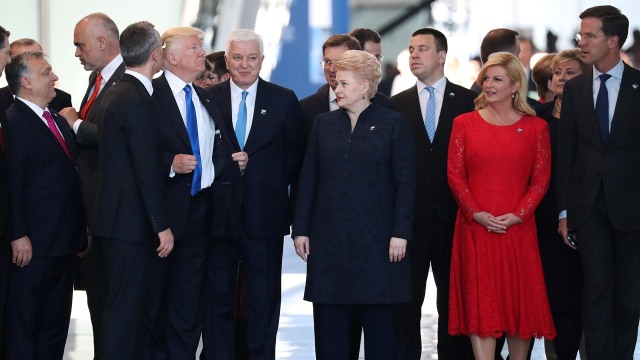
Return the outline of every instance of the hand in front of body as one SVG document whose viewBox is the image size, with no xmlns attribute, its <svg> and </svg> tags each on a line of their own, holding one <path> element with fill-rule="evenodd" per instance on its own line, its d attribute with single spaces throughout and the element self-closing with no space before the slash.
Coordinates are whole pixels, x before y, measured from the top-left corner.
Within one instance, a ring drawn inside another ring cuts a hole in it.
<svg viewBox="0 0 640 360">
<path fill-rule="evenodd" d="M 241 172 L 245 170 L 249 160 L 248 154 L 246 152 L 240 151 L 242 152 L 237 152 L 232 154 L 232 160 L 237 162 Z"/>
<path fill-rule="evenodd" d="M 184 174 L 193 172 L 193 171 L 197 165 L 197 161 L 195 155 L 181 154 L 176 154 L 173 159 L 172 166 L 173 171 L 178 174 Z"/>
<path fill-rule="evenodd" d="M 308 260 L 309 250 L 309 237 L 305 236 L 295 236 L 294 241 L 294 245 L 296 252 L 296 253 L 302 260 L 306 262 Z"/>
<path fill-rule="evenodd" d="M 566 218 L 559 219 L 558 226 L 558 232 L 561 236 L 563 240 L 564 243 L 571 248 L 577 251 L 577 247 L 571 244 L 568 239 L 568 232 L 569 234 L 567 223 L 567 218 L 565 217 Z"/>
<path fill-rule="evenodd" d="M 32 245 L 30 240 L 28 236 L 24 236 L 24 237 L 11 241 L 12 253 L 12 262 L 16 265 L 20 267 L 27 266 L 30 262 L 32 258 Z"/>
<path fill-rule="evenodd" d="M 406 248 L 407 240 L 401 238 L 393 237 L 390 239 L 389 252 L 389 258 L 390 262 L 400 262 L 405 257 L 406 253 Z"/>
<path fill-rule="evenodd" d="M 173 248 L 174 244 L 174 237 L 170 229 L 168 227 L 167 229 L 158 233 L 159 240 L 160 244 L 157 250 L 159 257 L 165 257 L 169 255 Z"/>
<path fill-rule="evenodd" d="M 484 227 L 490 232 L 501 233 L 506 233 L 507 228 L 512 226 L 518 224 L 522 223 L 522 219 L 518 217 L 511 213 L 506 214 L 498 216 L 494 216 L 490 213 L 482 211 L 473 214 L 473 219 Z"/>
<path fill-rule="evenodd" d="M 75 108 L 71 107 L 65 107 L 59 111 L 59 114 L 63 116 L 67 121 L 69 125 L 69 127 L 73 129 L 75 122 L 79 119 L 78 114 Z"/>
</svg>

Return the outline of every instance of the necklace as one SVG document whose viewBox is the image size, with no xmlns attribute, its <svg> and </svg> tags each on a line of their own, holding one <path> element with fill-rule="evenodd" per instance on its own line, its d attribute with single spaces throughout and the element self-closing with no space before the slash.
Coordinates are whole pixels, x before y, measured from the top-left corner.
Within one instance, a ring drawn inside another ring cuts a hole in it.
<svg viewBox="0 0 640 360">
<path fill-rule="evenodd" d="M 504 120 L 503 120 L 501 116 L 497 114 L 497 113 L 493 108 L 492 106 L 488 106 L 487 109 L 488 111 L 494 119 L 495 124 L 493 125 L 503 126 L 510 125 L 513 123 L 510 119 Z"/>
</svg>

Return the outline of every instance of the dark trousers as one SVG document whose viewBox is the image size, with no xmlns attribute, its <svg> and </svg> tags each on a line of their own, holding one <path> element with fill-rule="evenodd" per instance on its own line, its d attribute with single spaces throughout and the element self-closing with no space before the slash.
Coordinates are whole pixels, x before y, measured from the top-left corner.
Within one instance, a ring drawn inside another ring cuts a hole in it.
<svg viewBox="0 0 640 360">
<path fill-rule="evenodd" d="M 34 256 L 29 264 L 23 268 L 10 264 L 7 318 L 7 337 L 8 359 L 34 360 L 41 359 L 62 359 L 70 321 L 73 293 L 74 255 L 46 257 Z"/>
<path fill-rule="evenodd" d="M 354 316 L 360 319 L 364 336 L 365 359 L 370 360 L 388 360 L 393 359 L 398 350 L 398 339 L 395 326 L 395 306 L 390 304 L 386 305 L 354 305 L 321 304 L 313 303 L 316 360 L 345 360 L 350 359 L 351 343 L 356 340 L 349 335 L 353 333 L 350 328 Z M 359 334 L 357 341 L 361 341 Z"/>
<path fill-rule="evenodd" d="M 401 338 L 401 346 L 398 359 L 417 360 L 421 358 L 422 348 L 420 326 L 422 313 L 421 309 L 424 301 L 429 268 L 431 264 L 435 283 L 437 288 L 438 336 L 437 350 L 439 359 L 465 360 L 466 359 L 473 360 L 474 358 L 469 338 L 465 336 L 453 336 L 448 334 L 450 269 L 453 235 L 453 227 L 441 224 L 434 220 L 429 228 L 414 230 L 414 240 L 408 243 L 408 253 L 411 259 L 412 277 L 412 291 L 413 297 L 411 302 L 397 306 Z"/>
<path fill-rule="evenodd" d="M 85 288 L 87 300 L 87 305 L 89 310 L 93 332 L 94 354 L 99 354 L 101 337 L 102 319 L 104 312 L 104 303 L 107 293 L 107 284 L 105 268 L 102 252 L 99 246 L 95 246 L 92 241 L 91 247 L 83 257 L 75 260 L 79 262 L 80 272 L 82 279 L 82 284 Z"/>
<path fill-rule="evenodd" d="M 6 341 L 5 337 L 6 315 L 6 311 L 8 290 L 9 272 L 10 266 L 14 266 L 11 261 L 12 255 L 11 247 L 9 241 L 4 238 L 2 232 L 0 232 L 0 239 L 3 243 L 0 246 L 0 359 L 6 359 Z"/>
<path fill-rule="evenodd" d="M 624 360 L 632 360 L 638 334 L 640 294 L 640 232 L 636 231 L 631 232 L 621 231 L 613 227 L 609 218 L 602 189 L 598 195 L 593 209 L 584 224 L 576 230 L 576 234 L 584 272 L 583 313 L 583 322 L 586 341 L 586 352 L 589 360 L 609 359 Z M 609 206 L 619 206 L 619 204 L 612 204 Z"/>
<path fill-rule="evenodd" d="M 104 307 L 102 334 L 102 345 L 99 355 L 100 360 L 110 360 L 141 359 L 148 349 L 143 349 L 142 340 L 144 331 L 143 320 L 147 314 L 147 295 L 149 287 L 149 276 L 151 263 L 156 252 L 158 241 L 153 241 L 149 239 L 147 243 L 140 243 L 100 237 L 94 237 L 94 244 L 100 246 L 104 256 L 108 287 Z"/>
<path fill-rule="evenodd" d="M 553 341 L 553 345 L 557 359 L 560 360 L 575 360 L 578 353 L 582 336 L 582 313 L 580 310 L 580 304 L 576 304 L 577 309 L 574 311 L 556 312 L 552 312 L 553 319 L 557 334 L 556 338 Z"/>
<path fill-rule="evenodd" d="M 283 237 L 257 239 L 249 237 L 244 228 L 244 223 L 240 220 L 238 226 L 232 232 L 228 239 L 212 242 L 206 261 L 203 342 L 204 350 L 207 360 L 234 359 L 234 331 L 237 290 L 238 263 L 241 258 L 245 272 L 245 285 L 247 313 L 247 340 L 251 360 L 275 360 L 275 346 L 280 314 Z"/>
<path fill-rule="evenodd" d="M 195 357 L 202 329 L 203 316 L 201 306 L 204 269 L 204 264 L 210 242 L 209 235 L 210 196 L 209 191 L 205 189 L 206 193 L 200 194 L 190 202 L 185 230 L 175 241 L 173 250 L 167 258 L 154 257 L 150 279 L 150 286 L 147 305 L 149 315 L 146 319 L 149 337 L 144 337 L 151 351 L 149 359 L 155 360 L 170 359 L 189 359 Z"/>
</svg>

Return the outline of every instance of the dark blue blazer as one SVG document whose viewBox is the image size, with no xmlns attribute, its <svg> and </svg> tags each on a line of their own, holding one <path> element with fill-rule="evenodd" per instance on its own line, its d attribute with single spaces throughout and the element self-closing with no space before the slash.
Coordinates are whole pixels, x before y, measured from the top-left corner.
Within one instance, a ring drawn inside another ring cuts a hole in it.
<svg viewBox="0 0 640 360">
<path fill-rule="evenodd" d="M 313 302 L 345 304 L 376 304 L 405 302 L 410 300 L 411 292 L 409 258 L 393 264 L 389 260 L 389 243 L 391 236 L 411 240 L 416 176 L 415 151 L 408 122 L 403 115 L 373 103 L 359 115 L 359 119 L 352 133 L 349 116 L 343 109 L 319 115 L 313 126 L 300 178 L 293 231 L 294 236 L 302 235 L 310 237 L 310 253 L 308 263 L 305 299 Z"/>
<path fill-rule="evenodd" d="M 569 229 L 581 227 L 593 208 L 598 192 L 603 189 L 607 209 L 612 225 L 619 231 L 640 231 L 640 223 L 637 216 L 640 212 L 640 132 L 640 71 L 625 64 L 618 96 L 611 124 L 610 136 L 607 142 L 603 143 L 600 137 L 593 102 L 593 70 L 585 72 L 567 82 L 563 91 L 563 99 L 559 135 L 557 179 L 558 210 L 568 210 L 567 220 Z"/>
<path fill-rule="evenodd" d="M 161 167 L 161 151 L 157 117 L 153 100 L 142 83 L 132 75 L 126 73 L 106 92 L 95 117 L 98 129 L 100 145 L 100 165 L 95 214 L 95 235 L 103 237 L 146 244 L 157 244 L 156 234 L 168 228 L 163 205 L 163 180 L 165 175 Z"/>
<path fill-rule="evenodd" d="M 168 176 L 175 154 L 193 154 L 191 145 L 185 124 L 165 75 L 161 76 L 153 80 L 154 91 L 153 96 L 156 101 L 156 110 L 159 121 L 158 126 L 160 132 L 163 156 L 162 163 L 162 168 L 165 172 L 164 183 L 164 201 L 169 224 L 176 239 L 180 238 L 184 231 L 187 220 L 188 210 L 191 197 L 190 193 L 193 176 L 193 172 L 186 174 L 177 174 L 173 177 Z M 217 131 L 214 142 L 214 153 L 210 155 L 214 163 L 216 177 L 220 177 L 226 161 L 231 159 L 231 154 L 225 151 L 225 141 L 227 149 L 232 146 L 226 132 L 218 126 L 217 122 L 222 123 L 222 118 L 215 102 L 212 98 L 210 93 L 195 85 L 194 90 L 197 94 L 201 102 L 211 117 Z M 236 163 L 235 169 L 230 168 L 239 173 L 239 168 Z"/>
<path fill-rule="evenodd" d="M 51 113 L 65 141 L 72 158 L 69 158 L 51 131 L 41 118 L 22 101 L 16 100 L 6 112 L 8 122 L 5 132 L 9 165 L 10 215 L 10 241 L 26 236 L 30 238 L 34 256 L 61 256 L 74 254 L 81 249 L 86 232 L 77 165 L 77 154 L 72 132 L 66 120 L 55 112 Z"/>
<path fill-rule="evenodd" d="M 302 133 L 302 120 L 299 102 L 293 91 L 269 82 L 259 79 L 252 126 L 246 141 L 244 151 L 248 153 L 249 161 L 242 178 L 242 196 L 236 199 L 239 204 L 237 208 L 241 208 L 247 233 L 253 238 L 280 238 L 289 233 L 290 220 L 289 215 L 289 187 L 297 178 L 302 159 L 302 153 L 300 149 L 300 140 Z M 231 103 L 230 82 L 226 81 L 208 88 L 216 102 L 221 113 L 223 125 L 229 134 L 235 152 L 240 150 L 233 128 Z M 237 219 L 231 219 L 234 224 Z"/>
</svg>

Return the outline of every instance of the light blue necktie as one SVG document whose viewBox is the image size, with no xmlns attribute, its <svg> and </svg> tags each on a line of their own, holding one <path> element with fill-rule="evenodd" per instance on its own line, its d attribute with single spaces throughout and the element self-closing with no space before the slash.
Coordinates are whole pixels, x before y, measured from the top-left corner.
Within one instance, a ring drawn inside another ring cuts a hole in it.
<svg viewBox="0 0 640 360">
<path fill-rule="evenodd" d="M 427 102 L 426 110 L 425 115 L 425 127 L 428 135 L 431 142 L 433 142 L 434 137 L 435 133 L 435 100 L 434 87 L 428 86 L 424 88 L 429 92 L 429 98 Z"/>
<path fill-rule="evenodd" d="M 249 92 L 246 91 L 242 91 L 242 99 L 239 106 L 238 115 L 235 130 L 236 135 L 239 146 L 241 150 L 244 148 L 247 123 L 247 117 L 246 98 Z"/>
<path fill-rule="evenodd" d="M 191 196 L 196 195 L 201 188 L 201 177 L 202 171 L 200 150 L 199 143 L 197 121 L 195 107 L 192 100 L 192 88 L 187 84 L 184 88 L 186 108 L 186 120 L 187 130 L 193 153 L 196 158 L 197 164 L 193 176 L 191 190 Z"/>
</svg>

